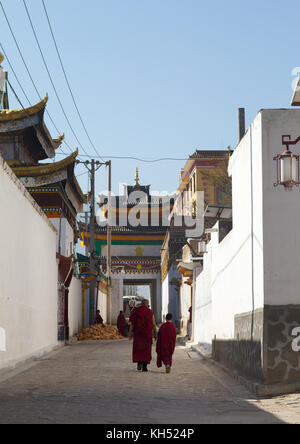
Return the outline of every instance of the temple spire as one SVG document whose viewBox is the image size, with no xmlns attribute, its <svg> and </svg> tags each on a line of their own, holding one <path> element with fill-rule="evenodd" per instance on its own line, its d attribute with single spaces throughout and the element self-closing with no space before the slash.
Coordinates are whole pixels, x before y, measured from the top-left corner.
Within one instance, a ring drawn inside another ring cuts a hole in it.
<svg viewBox="0 0 300 444">
<path fill-rule="evenodd" d="M 139 171 L 137 167 L 136 169 L 135 184 L 137 186 L 141 185 L 139 183 Z"/>
</svg>

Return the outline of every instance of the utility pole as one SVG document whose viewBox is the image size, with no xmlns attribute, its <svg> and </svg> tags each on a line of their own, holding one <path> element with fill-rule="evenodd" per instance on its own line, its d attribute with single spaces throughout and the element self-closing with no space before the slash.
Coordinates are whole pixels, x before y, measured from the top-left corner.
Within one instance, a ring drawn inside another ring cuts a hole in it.
<svg viewBox="0 0 300 444">
<path fill-rule="evenodd" d="M 112 221 L 111 216 L 111 210 L 112 206 L 111 203 L 112 181 L 111 171 L 112 169 L 111 167 L 112 165 L 110 160 L 107 164 L 108 164 L 108 206 L 107 229 L 107 281 L 108 303 L 108 322 L 110 326 L 112 323 L 112 306 L 111 271 L 112 267 L 111 258 L 111 225 Z"/>
<path fill-rule="evenodd" d="M 90 262 L 90 267 L 89 269 L 91 277 L 95 274 L 95 260 L 94 256 L 95 248 L 95 161 L 96 160 L 92 159 L 91 164 L 91 189 L 90 212 L 90 240 L 89 244 Z M 95 316 L 96 312 L 95 303 L 95 282 L 93 279 L 90 284 L 90 292 L 89 309 L 90 307 L 89 314 L 89 320 L 91 325 L 94 324 Z"/>
<path fill-rule="evenodd" d="M 90 276 L 95 276 L 96 261 L 95 252 L 95 234 L 96 228 L 95 205 L 95 173 L 100 167 L 104 165 L 108 166 L 108 162 L 104 163 L 99 162 L 92 159 L 91 161 L 87 161 L 83 162 L 78 160 L 75 162 L 78 164 L 83 164 L 87 168 L 91 175 L 91 184 L 90 207 L 90 221 L 89 228 L 90 232 L 89 249 L 89 254 L 90 264 L 89 268 Z M 89 313 L 89 323 L 90 325 L 94 324 L 96 312 L 96 297 L 95 293 L 96 285 L 96 276 L 94 280 L 93 278 L 90 283 Z"/>
</svg>

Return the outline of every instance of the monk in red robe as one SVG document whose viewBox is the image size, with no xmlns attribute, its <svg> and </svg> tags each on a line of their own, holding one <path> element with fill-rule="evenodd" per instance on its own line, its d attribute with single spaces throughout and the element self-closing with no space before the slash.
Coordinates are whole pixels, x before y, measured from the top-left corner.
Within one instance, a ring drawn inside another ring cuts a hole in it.
<svg viewBox="0 0 300 444">
<path fill-rule="evenodd" d="M 156 340 L 157 337 L 157 331 L 154 313 L 149 308 L 149 301 L 144 300 L 141 306 L 134 310 L 130 318 L 130 322 L 129 341 L 134 337 L 133 348 L 133 362 L 138 364 L 138 371 L 148 372 L 147 366 L 149 365 L 152 359 L 153 332 Z"/>
<path fill-rule="evenodd" d="M 101 325 L 103 326 L 104 324 L 102 316 L 101 318 L 100 312 L 101 311 L 97 310 L 95 320 L 95 324 Z"/>
<path fill-rule="evenodd" d="M 173 323 L 173 317 L 171 313 L 166 316 L 166 323 L 162 325 L 159 331 L 158 336 L 156 349 L 157 353 L 157 364 L 158 368 L 162 368 L 162 362 L 166 367 L 166 373 L 171 373 L 172 359 L 175 350 L 177 334 L 175 325 Z"/>
<path fill-rule="evenodd" d="M 120 334 L 125 337 L 128 335 L 127 324 L 123 311 L 120 311 L 120 314 L 117 320 L 117 327 Z"/>
</svg>

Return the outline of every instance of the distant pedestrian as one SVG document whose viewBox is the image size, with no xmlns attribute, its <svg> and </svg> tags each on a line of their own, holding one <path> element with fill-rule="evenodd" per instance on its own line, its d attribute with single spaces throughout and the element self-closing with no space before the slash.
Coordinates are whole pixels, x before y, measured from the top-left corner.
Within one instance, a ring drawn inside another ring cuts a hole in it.
<svg viewBox="0 0 300 444">
<path fill-rule="evenodd" d="M 123 310 L 122 312 L 121 310 L 117 320 L 117 327 L 119 332 L 122 336 L 127 337 L 128 335 L 128 325 L 125 318 Z"/>
<path fill-rule="evenodd" d="M 133 348 L 133 362 L 137 364 L 138 371 L 148 372 L 148 366 L 152 359 L 152 353 L 153 333 L 156 340 L 157 337 L 157 331 L 154 313 L 149 308 L 149 300 L 144 300 L 141 306 L 135 309 L 130 318 L 130 322 L 129 341 L 134 337 Z"/>
<path fill-rule="evenodd" d="M 95 324 L 102 325 L 103 327 L 104 321 L 103 323 L 103 318 L 101 317 L 100 312 L 101 311 L 97 310 L 95 320 Z"/>
<path fill-rule="evenodd" d="M 160 328 L 158 335 L 157 343 L 156 347 L 157 355 L 157 364 L 158 368 L 161 368 L 163 363 L 166 368 L 166 373 L 170 373 L 172 365 L 172 358 L 175 350 L 177 334 L 176 328 L 173 322 L 173 316 L 170 312 L 166 317 L 166 322 Z"/>
<path fill-rule="evenodd" d="M 134 310 L 135 306 L 135 304 L 133 300 L 130 300 L 129 305 L 130 312 L 132 312 Z"/>
</svg>

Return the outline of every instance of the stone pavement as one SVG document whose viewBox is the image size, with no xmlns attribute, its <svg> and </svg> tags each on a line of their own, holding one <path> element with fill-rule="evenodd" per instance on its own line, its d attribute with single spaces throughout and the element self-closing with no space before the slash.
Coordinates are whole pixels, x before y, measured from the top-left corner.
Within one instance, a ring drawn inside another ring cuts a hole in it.
<svg viewBox="0 0 300 444">
<path fill-rule="evenodd" d="M 102 342 L 84 342 L 73 344 L 36 361 L 34 365 L 0 381 L 0 424 L 17 424 L 21 423 L 34 424 L 60 423 L 77 424 L 212 424 L 226 423 L 235 424 L 258 423 L 278 424 L 283 422 L 300 423 L 300 395 L 292 395 L 274 399 L 258 400 L 228 375 L 207 361 L 201 359 L 198 354 L 183 347 L 178 347 L 175 356 L 173 371 L 169 376 L 162 370 L 157 369 L 153 362 L 148 373 L 138 373 L 135 366 L 131 362 L 131 344 L 127 340 Z"/>
</svg>

